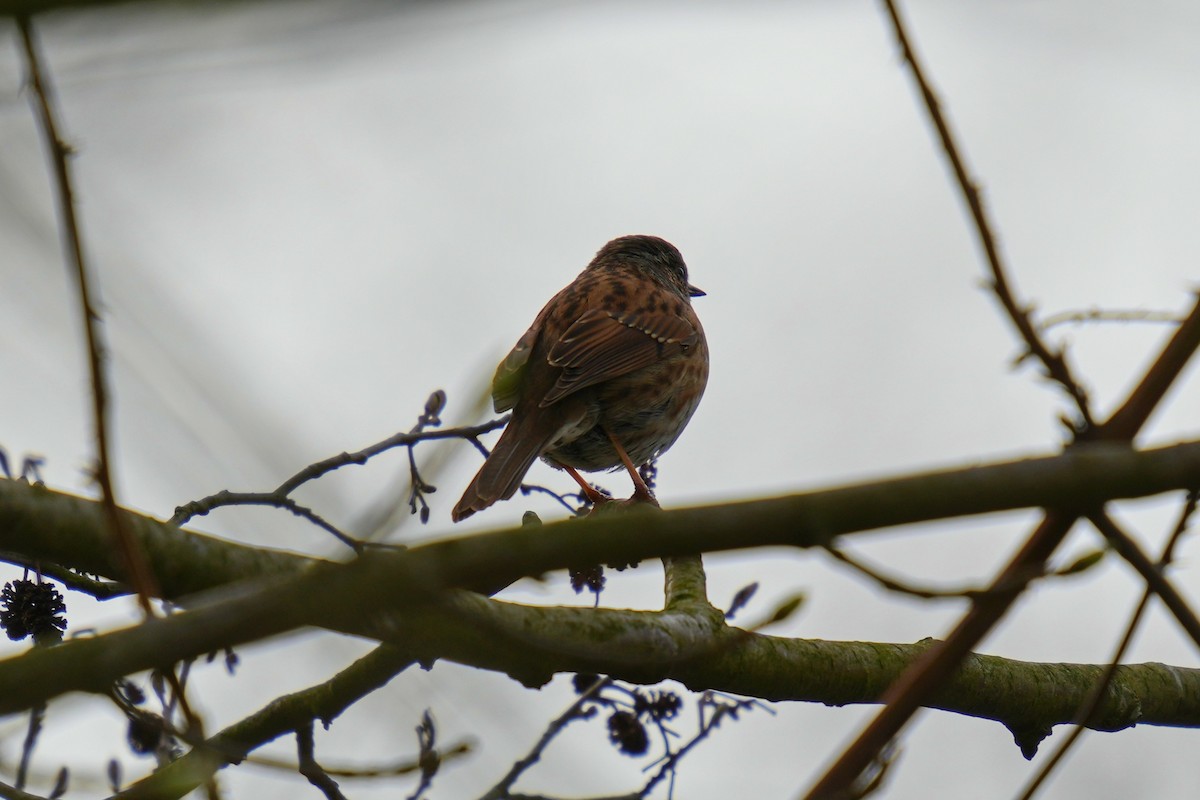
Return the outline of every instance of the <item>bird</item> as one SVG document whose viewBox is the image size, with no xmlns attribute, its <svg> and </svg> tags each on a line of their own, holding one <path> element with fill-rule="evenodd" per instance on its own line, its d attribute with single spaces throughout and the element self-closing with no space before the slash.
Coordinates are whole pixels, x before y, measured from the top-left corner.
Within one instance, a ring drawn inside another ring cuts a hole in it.
<svg viewBox="0 0 1200 800">
<path fill-rule="evenodd" d="M 549 301 L 497 368 L 491 388 L 495 412 L 512 411 L 507 427 L 450 514 L 455 523 L 515 494 L 528 470 L 539 456 L 551 466 L 567 471 L 580 486 L 585 497 L 597 506 L 609 500 L 578 474 L 625 468 L 632 478 L 635 491 L 629 502 L 657 502 L 636 468 L 670 449 L 689 422 L 706 388 L 709 371 L 709 352 L 704 331 L 690 301 L 706 293 L 690 283 L 684 259 L 676 247 L 655 235 L 626 235 L 607 242 L 576 278 Z"/>
</svg>

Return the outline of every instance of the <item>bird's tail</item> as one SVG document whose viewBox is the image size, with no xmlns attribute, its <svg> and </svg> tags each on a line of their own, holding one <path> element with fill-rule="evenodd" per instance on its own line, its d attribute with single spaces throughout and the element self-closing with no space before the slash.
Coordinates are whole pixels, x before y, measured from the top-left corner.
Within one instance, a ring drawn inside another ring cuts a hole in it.
<svg viewBox="0 0 1200 800">
<path fill-rule="evenodd" d="M 537 416 L 514 415 L 494 448 L 452 511 L 452 520 L 458 522 L 476 512 L 483 510 L 499 500 L 510 498 L 515 494 L 528 470 L 549 444 L 555 432 L 551 429 L 550 436 L 540 435 L 536 428 Z"/>
</svg>

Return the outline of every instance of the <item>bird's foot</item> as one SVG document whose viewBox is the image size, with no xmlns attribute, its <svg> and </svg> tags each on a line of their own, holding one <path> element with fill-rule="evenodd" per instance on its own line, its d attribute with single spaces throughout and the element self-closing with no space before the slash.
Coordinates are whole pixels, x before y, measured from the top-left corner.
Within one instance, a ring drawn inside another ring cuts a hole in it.
<svg viewBox="0 0 1200 800">
<path fill-rule="evenodd" d="M 587 516 L 625 511 L 637 508 L 652 508 L 656 510 L 661 510 L 661 506 L 651 492 L 635 491 L 634 495 L 627 499 L 619 500 L 605 496 L 601 496 L 601 501 L 593 504 L 592 509 L 588 512 Z"/>
</svg>

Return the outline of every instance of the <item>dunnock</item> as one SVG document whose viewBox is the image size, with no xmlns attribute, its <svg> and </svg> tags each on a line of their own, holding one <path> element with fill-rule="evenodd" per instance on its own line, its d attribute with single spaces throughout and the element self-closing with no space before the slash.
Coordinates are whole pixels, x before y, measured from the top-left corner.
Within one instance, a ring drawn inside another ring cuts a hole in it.
<svg viewBox="0 0 1200 800">
<path fill-rule="evenodd" d="M 496 371 L 492 391 L 496 412 L 512 410 L 512 417 L 497 444 L 453 510 L 455 522 L 514 494 L 536 457 L 570 473 L 593 503 L 605 499 L 576 472 L 626 468 L 634 481 L 636 499 L 653 501 L 653 496 L 636 469 L 673 445 L 695 410 L 705 389 L 709 370 L 709 354 L 703 331 L 690 300 L 705 293 L 689 284 L 686 265 L 676 247 L 656 236 L 623 236 L 607 243 L 578 277 L 550 300 Z"/>
</svg>

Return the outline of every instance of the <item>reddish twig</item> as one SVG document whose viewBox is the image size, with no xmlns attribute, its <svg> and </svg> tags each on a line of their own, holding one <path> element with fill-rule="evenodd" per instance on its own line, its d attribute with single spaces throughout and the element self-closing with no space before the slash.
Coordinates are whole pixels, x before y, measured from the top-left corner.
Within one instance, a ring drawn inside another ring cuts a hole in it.
<svg viewBox="0 0 1200 800">
<path fill-rule="evenodd" d="M 919 658 L 891 685 L 879 700 L 886 705 L 806 796 L 811 799 L 841 796 L 878 758 L 911 717 L 945 682 L 989 630 L 1005 613 L 1022 590 L 1030 574 L 1040 574 L 1053 551 L 1075 521 L 1075 515 L 1050 512 L 1018 553 L 1004 569 L 988 591 L 977 598 L 970 609 L 944 641 L 934 645 Z"/>
<path fill-rule="evenodd" d="M 1022 548 L 942 643 L 932 647 L 891 686 L 881 699 L 886 705 L 811 791 L 809 798 L 829 797 L 853 783 L 859 774 L 873 762 L 909 719 L 958 667 L 962 660 L 1006 612 L 1020 592 L 1021 581 L 1044 571 L 1048 560 L 1077 518 L 1076 513 L 1050 510 Z M 1197 302 L 1128 399 L 1097 431 L 1098 438 L 1106 438 L 1110 427 L 1133 438 L 1200 344 L 1200 300 L 1198 296 Z"/>
<path fill-rule="evenodd" d="M 874 763 L 919 707 L 944 684 L 971 651 L 1011 607 L 1028 577 L 1043 572 L 1049 559 L 1079 515 L 1075 512 L 1050 510 L 1019 552 L 1009 561 L 986 594 L 976 599 L 969 611 L 946 638 L 914 662 L 880 698 L 885 706 L 809 792 L 807 798 L 840 797 Z M 1032 353 L 1042 361 L 1050 375 L 1074 397 L 1085 422 L 1076 438 L 1099 438 L 1132 441 L 1200 344 L 1200 298 L 1126 402 L 1102 426 L 1094 427 L 1086 413 L 1086 397 L 1072 380 L 1060 355 L 1048 352 L 1034 333 L 1027 313 L 1016 305 L 1008 291 L 1003 269 L 977 192 L 961 160 L 949 130 L 938 109 L 938 103 L 914 55 L 893 0 L 884 0 L 899 42 L 922 93 L 973 216 L 994 277 L 997 293 Z"/>
<path fill-rule="evenodd" d="M 979 183 L 969 172 L 947 121 L 941 112 L 939 102 L 910 43 L 894 0 L 883 0 L 891 19 L 896 39 L 921 93 L 927 110 L 969 210 L 991 274 L 990 287 L 1015 327 L 1026 349 L 1022 359 L 1033 356 L 1043 365 L 1047 378 L 1058 384 L 1072 399 L 1080 415 L 1080 421 L 1075 426 L 1077 434 L 1090 430 L 1093 424 L 1087 393 L 1074 378 L 1062 350 L 1052 350 L 1041 338 L 1030 317 L 1030 309 L 1015 298 L 979 189 Z"/>
<path fill-rule="evenodd" d="M 1179 374 L 1200 345 L 1200 290 L 1195 295 L 1195 303 L 1192 309 L 1185 317 L 1164 351 L 1116 412 L 1095 433 L 1094 438 L 1099 439 L 1132 441 L 1147 421 Z"/>
<path fill-rule="evenodd" d="M 1106 693 L 1141 621 L 1153 594 L 1152 588 L 1148 585 L 1128 623 L 1125 631 L 1102 676 L 1092 688 L 1076 716 L 1075 725 L 1026 786 L 1019 800 L 1030 800 L 1090 724 Z M 1189 520 L 1195 512 L 1200 492 L 1192 491 L 1189 495 L 1175 527 L 1157 564 L 1159 570 L 1164 570 L 1172 561 L 1175 547 L 1187 529 Z"/>
<path fill-rule="evenodd" d="M 17 17 L 40 130 L 50 155 L 67 259 L 73 270 L 79 293 L 80 312 L 86 337 L 92 392 L 92 408 L 97 448 L 97 466 L 95 477 L 101 489 L 103 510 L 110 530 L 144 614 L 148 618 L 158 616 L 150 599 L 160 593 L 153 571 L 119 510 L 112 481 L 108 417 L 109 393 L 105 363 L 107 348 L 100 325 L 100 316 L 93 299 L 74 202 L 74 195 L 69 160 L 72 150 L 60 136 L 54 108 L 52 89 L 41 62 L 30 16 L 24 14 Z M 201 722 L 189 706 L 183 688 L 173 670 L 166 670 L 166 676 L 178 699 L 181 709 L 191 728 L 202 732 Z M 214 796 L 214 791 L 210 786 L 209 796 Z"/>
<path fill-rule="evenodd" d="M 150 598 L 157 594 L 156 582 L 148 563 L 118 511 L 111 475 L 108 412 L 109 394 L 104 364 L 107 349 L 99 323 L 100 316 L 93 301 L 75 208 L 69 160 L 72 151 L 59 134 L 54 110 L 52 89 L 41 63 L 30 17 L 22 14 L 17 19 L 26 59 L 29 83 L 32 88 L 38 125 L 48 150 L 53 169 L 60 221 L 63 227 L 64 248 L 79 291 L 80 313 L 86 337 L 92 390 L 92 409 L 97 448 L 96 479 L 101 489 L 103 505 L 108 524 L 126 566 L 131 584 L 138 594 L 140 603 L 147 617 L 155 615 Z"/>
<path fill-rule="evenodd" d="M 1117 525 L 1107 513 L 1100 511 L 1088 515 L 1088 519 L 1105 538 L 1115 551 L 1136 570 L 1146 583 L 1148 592 L 1157 595 L 1198 647 L 1200 647 L 1200 622 L 1185 600 L 1162 573 L 1162 562 L 1155 564 L 1130 536 Z"/>
</svg>

